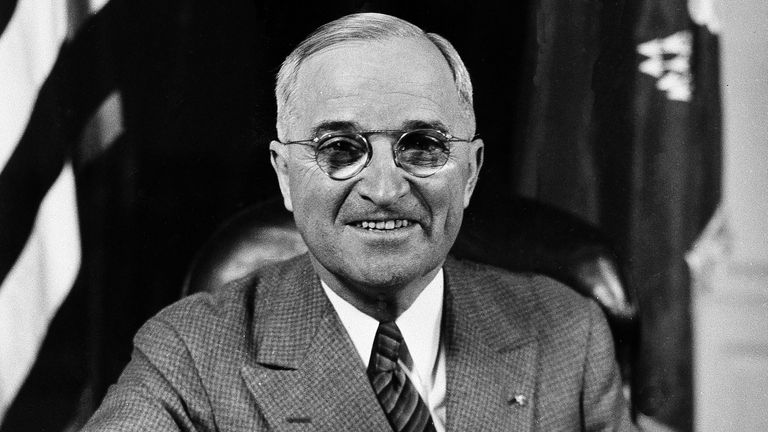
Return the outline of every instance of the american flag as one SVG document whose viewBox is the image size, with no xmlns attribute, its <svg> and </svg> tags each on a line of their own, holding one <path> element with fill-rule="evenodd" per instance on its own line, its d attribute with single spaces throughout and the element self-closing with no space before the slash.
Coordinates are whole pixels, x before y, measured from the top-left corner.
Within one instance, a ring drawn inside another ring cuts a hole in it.
<svg viewBox="0 0 768 432">
<path fill-rule="evenodd" d="M 82 19 L 101 8 L 106 0 L 90 1 L 49 2 L 42 0 L 4 1 L 0 16 L 0 341 L 0 423 L 32 368 L 52 318 L 75 284 L 81 265 L 81 246 L 71 138 L 62 132 L 68 119 L 59 115 L 71 107 L 62 75 L 65 68 L 56 67 L 61 53 Z M 95 139 L 111 140 L 120 124 L 113 117 L 99 128 L 105 132 Z M 91 113 L 93 123 L 104 119 L 104 107 Z M 113 98 L 108 108 L 114 111 L 117 106 Z"/>
</svg>

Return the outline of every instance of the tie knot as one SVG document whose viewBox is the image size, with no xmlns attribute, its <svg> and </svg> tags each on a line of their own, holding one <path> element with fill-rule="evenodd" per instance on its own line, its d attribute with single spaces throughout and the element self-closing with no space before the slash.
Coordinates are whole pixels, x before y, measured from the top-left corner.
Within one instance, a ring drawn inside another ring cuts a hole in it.
<svg viewBox="0 0 768 432">
<path fill-rule="evenodd" d="M 381 322 L 379 326 L 374 340 L 370 364 L 370 368 L 376 371 L 391 371 L 396 368 L 403 344 L 403 337 L 397 325 L 393 322 Z"/>
</svg>

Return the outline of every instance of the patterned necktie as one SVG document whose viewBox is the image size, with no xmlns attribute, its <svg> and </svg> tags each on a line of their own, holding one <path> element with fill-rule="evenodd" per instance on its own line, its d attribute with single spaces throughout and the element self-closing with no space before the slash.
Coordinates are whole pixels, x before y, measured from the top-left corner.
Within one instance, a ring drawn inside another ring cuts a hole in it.
<svg viewBox="0 0 768 432">
<path fill-rule="evenodd" d="M 407 349 L 403 341 L 402 335 L 394 322 L 383 322 L 379 325 L 375 338 L 367 373 L 380 403 L 391 425 L 395 432 L 409 431 L 434 432 L 435 429 L 427 407 L 420 397 L 418 392 L 398 363 L 398 358 L 408 358 Z"/>
</svg>

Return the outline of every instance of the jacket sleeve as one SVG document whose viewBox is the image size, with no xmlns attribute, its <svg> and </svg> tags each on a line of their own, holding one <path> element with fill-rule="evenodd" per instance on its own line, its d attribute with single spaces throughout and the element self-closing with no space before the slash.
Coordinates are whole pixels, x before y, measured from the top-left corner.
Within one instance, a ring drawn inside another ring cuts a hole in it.
<svg viewBox="0 0 768 432">
<path fill-rule="evenodd" d="M 100 407 L 86 425 L 82 431 L 203 431 L 216 429 L 211 416 L 210 404 L 191 355 L 179 334 L 169 324 L 156 317 L 144 324 L 135 337 L 132 358 L 116 384 L 112 385 Z"/>
<path fill-rule="evenodd" d="M 589 302 L 590 308 L 591 323 L 584 366 L 584 378 L 582 402 L 584 425 L 583 429 L 587 431 L 626 431 L 635 430 L 630 419 L 627 401 L 623 394 L 621 377 L 615 356 L 612 336 L 603 313 L 594 302 Z"/>
</svg>

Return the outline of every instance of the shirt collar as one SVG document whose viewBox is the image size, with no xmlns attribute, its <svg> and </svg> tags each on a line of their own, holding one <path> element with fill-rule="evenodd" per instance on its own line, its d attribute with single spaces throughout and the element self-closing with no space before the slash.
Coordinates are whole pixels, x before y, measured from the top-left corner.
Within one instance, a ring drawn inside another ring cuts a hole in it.
<svg viewBox="0 0 768 432">
<path fill-rule="evenodd" d="M 439 349 L 444 290 L 444 275 L 441 268 L 436 275 L 419 295 L 410 307 L 398 317 L 395 321 L 399 328 L 413 360 L 415 371 L 422 377 L 430 377 L 435 366 Z M 333 306 L 366 368 L 369 360 L 374 338 L 379 324 L 377 320 L 362 312 L 335 293 L 325 282 L 321 281 L 323 289 Z"/>
</svg>

